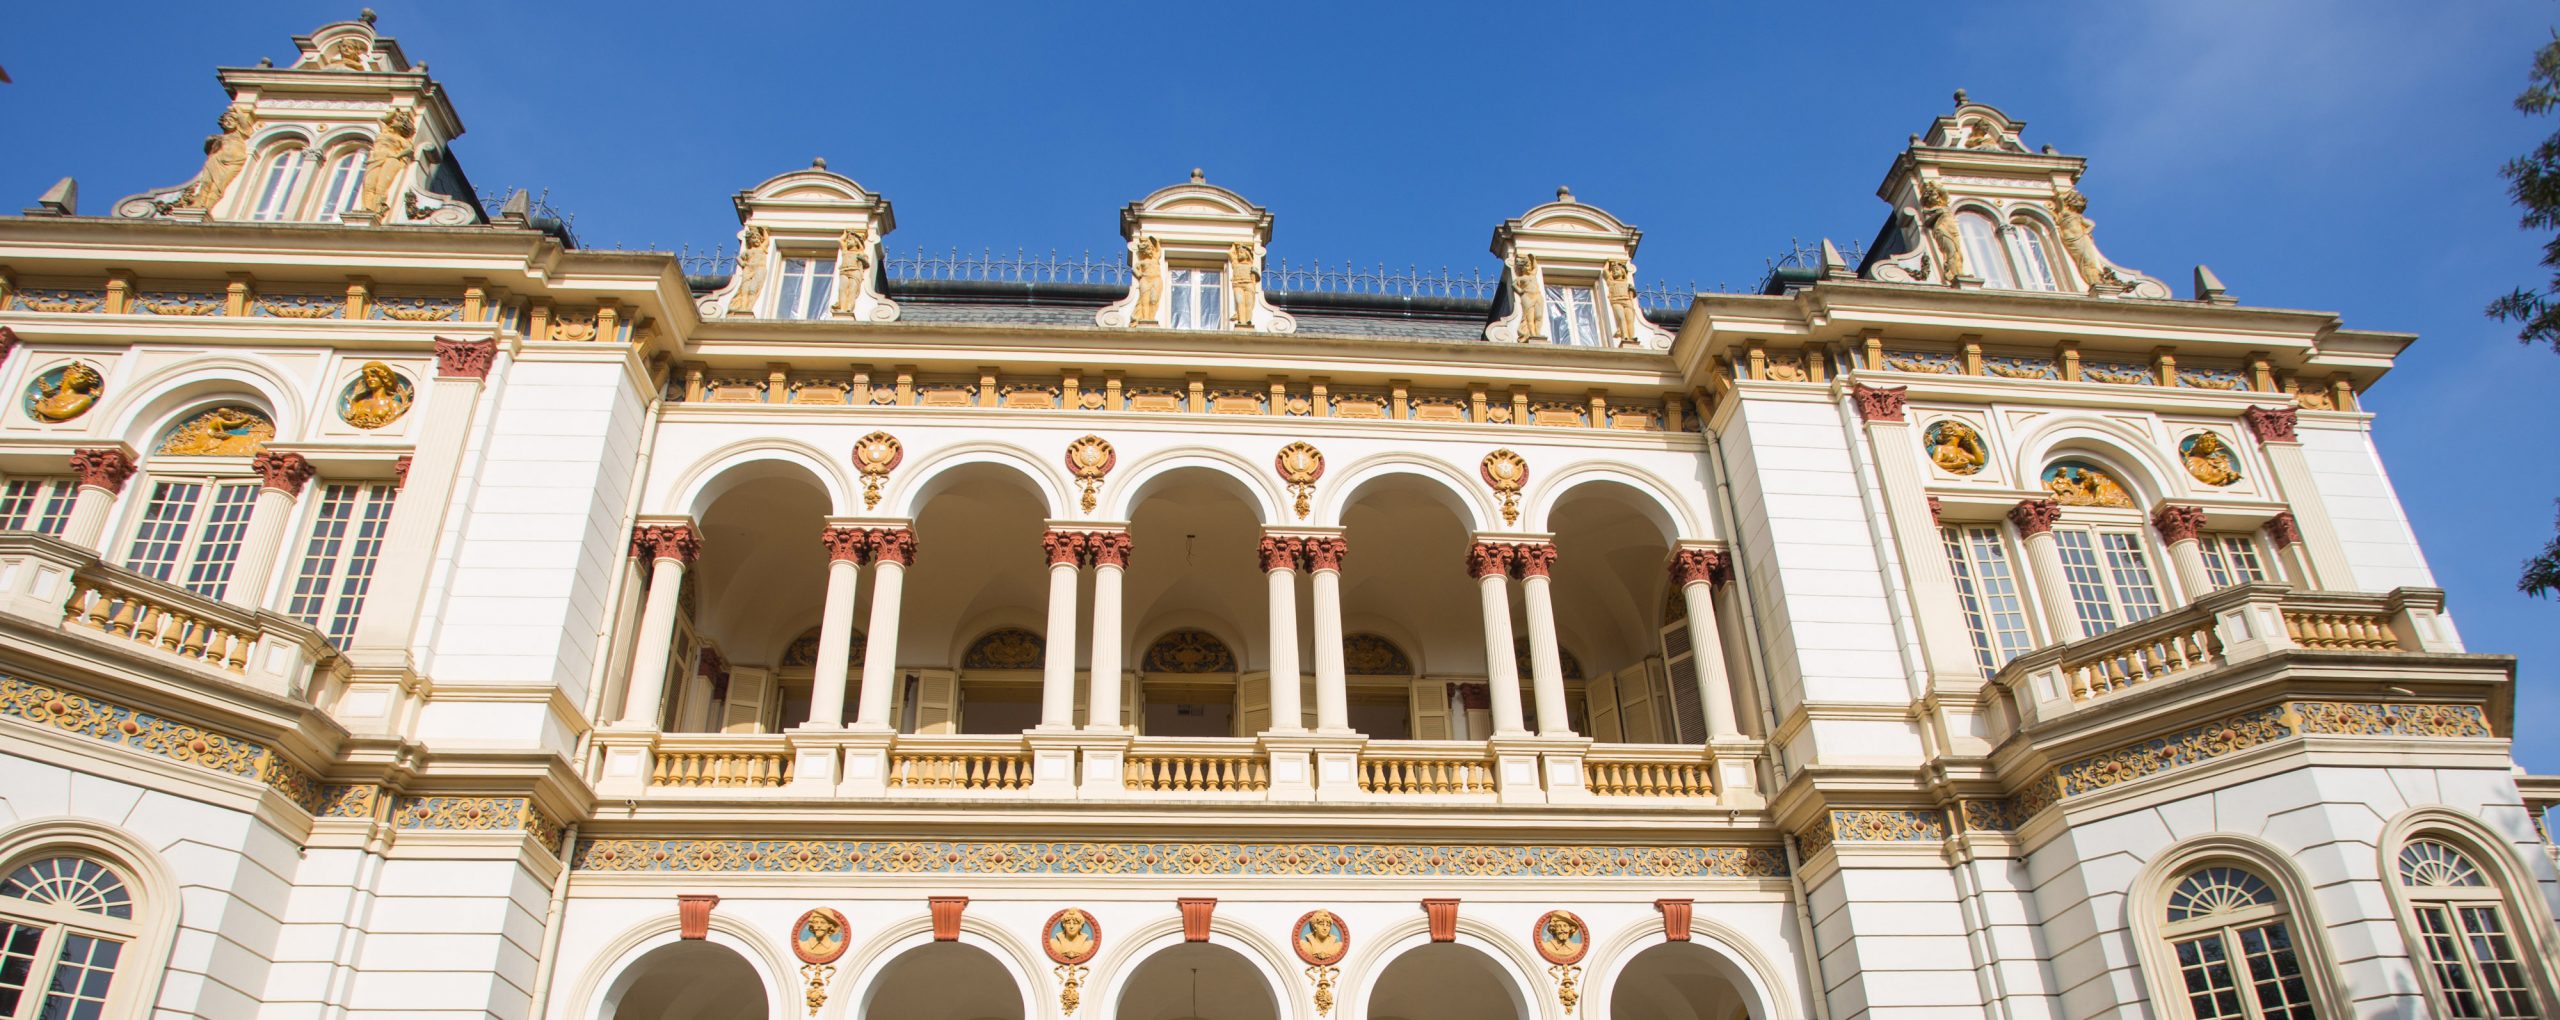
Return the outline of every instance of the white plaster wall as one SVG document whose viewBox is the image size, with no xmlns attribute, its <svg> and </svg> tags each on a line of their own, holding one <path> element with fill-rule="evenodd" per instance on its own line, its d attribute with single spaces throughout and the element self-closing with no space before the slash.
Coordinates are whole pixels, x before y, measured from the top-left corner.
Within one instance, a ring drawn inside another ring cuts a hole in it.
<svg viewBox="0 0 2560 1020">
<path fill-rule="evenodd" d="M 398 852 L 381 866 L 364 937 L 354 955 L 356 973 L 346 1005 L 351 1018 L 529 1017 L 530 992 L 549 893 L 548 886 L 512 859 L 401 856 Z"/>
<path fill-rule="evenodd" d="M 1834 1020 L 1981 1016 L 1985 999 L 1977 983 L 1966 918 L 1960 909 L 1954 877 L 1942 867 L 1843 867 L 1807 891 Z"/>
<path fill-rule="evenodd" d="M 2332 518 L 2359 590 L 2380 593 L 2401 586 L 2435 587 L 2435 581 L 2364 423 L 2313 421 L 2305 417 L 2297 429 L 2318 490 L 2317 496 Z"/>
</svg>

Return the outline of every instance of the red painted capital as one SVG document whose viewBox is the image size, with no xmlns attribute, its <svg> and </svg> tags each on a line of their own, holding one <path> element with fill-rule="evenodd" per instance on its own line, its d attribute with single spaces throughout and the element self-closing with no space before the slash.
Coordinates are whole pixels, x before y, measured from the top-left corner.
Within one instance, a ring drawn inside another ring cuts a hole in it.
<svg viewBox="0 0 2560 1020">
<path fill-rule="evenodd" d="M 2156 509 L 2152 517 L 2152 523 L 2164 542 L 2173 543 L 2195 540 L 2205 523 L 2207 513 L 2200 507 L 2164 504 Z"/>
<path fill-rule="evenodd" d="M 2285 511 L 2268 520 L 2262 527 L 2272 543 L 2280 550 L 2299 542 L 2301 538 L 2295 517 L 2290 511 Z"/>
<path fill-rule="evenodd" d="M 967 896 L 931 896 L 928 900 L 934 939 L 943 942 L 957 941 L 960 934 L 962 917 L 969 900 Z"/>
<path fill-rule="evenodd" d="M 871 529 L 866 532 L 868 557 L 872 563 L 895 563 L 903 567 L 913 565 L 918 549 L 917 539 L 912 529 L 899 528 L 895 529 Z"/>
<path fill-rule="evenodd" d="M 1422 906 L 1427 915 L 1430 938 L 1433 942 L 1455 942 L 1457 916 L 1460 900 L 1454 898 L 1438 899 L 1422 900 Z"/>
<path fill-rule="evenodd" d="M 2049 499 L 2027 499 L 2019 502 L 2009 513 L 2009 517 L 2023 535 L 2031 535 L 2048 532 L 2060 516 L 2060 506 L 2056 501 Z"/>
<path fill-rule="evenodd" d="M 69 457 L 69 466 L 78 477 L 81 485 L 102 488 L 112 493 L 119 493 L 136 469 L 131 458 L 119 449 L 109 448 L 76 449 Z"/>
<path fill-rule="evenodd" d="M 1478 542 L 1471 545 L 1467 555 L 1467 568 L 1472 578 L 1480 579 L 1491 576 L 1509 576 L 1512 559 L 1512 547 L 1501 543 Z"/>
<path fill-rule="evenodd" d="M 636 528 L 633 535 L 632 550 L 634 556 L 650 559 L 673 559 L 686 564 L 692 563 L 700 552 L 700 538 L 691 525 L 678 524 L 674 525 L 647 525 Z"/>
<path fill-rule="evenodd" d="M 1092 565 L 1126 568 L 1133 549 L 1133 540 L 1127 532 L 1096 532 L 1087 534 L 1087 556 Z"/>
<path fill-rule="evenodd" d="M 850 527 L 830 526 L 822 529 L 820 538 L 822 545 L 827 551 L 831 562 L 838 561 L 860 563 L 866 558 L 869 545 L 869 536 L 864 530 Z"/>
<path fill-rule="evenodd" d="M 394 463 L 395 489 L 404 489 L 414 460 L 414 456 L 405 454 L 398 457 Z"/>
<path fill-rule="evenodd" d="M 1296 569 L 1304 549 L 1303 540 L 1294 537 L 1278 536 L 1263 536 L 1259 543 L 1259 554 L 1262 568 L 1265 572 Z"/>
<path fill-rule="evenodd" d="M 2296 409 L 2290 407 L 2272 408 L 2253 406 L 2244 411 L 2242 417 L 2246 426 L 2260 442 L 2297 442 L 2296 427 L 2298 416 Z"/>
<path fill-rule="evenodd" d="M 1720 551 L 1704 549 L 1682 549 L 1674 551 L 1670 567 L 1674 583 L 1683 586 L 1694 583 L 1716 583 L 1718 573 L 1724 564 L 1725 555 Z"/>
<path fill-rule="evenodd" d="M 1304 543 L 1306 557 L 1310 571 L 1332 570 L 1339 572 L 1347 552 L 1347 540 L 1338 536 L 1307 538 Z"/>
<path fill-rule="evenodd" d="M 720 897 L 712 894 L 678 894 L 680 938 L 686 940 L 701 940 L 707 938 L 709 917 Z"/>
<path fill-rule="evenodd" d="M 314 470 L 301 454 L 287 452 L 262 451 L 253 456 L 252 467 L 262 478 L 263 487 L 280 491 L 297 498 L 306 484 L 313 476 Z"/>
<path fill-rule="evenodd" d="M 439 337 L 435 339 L 435 351 L 438 361 L 438 375 L 462 378 L 485 379 L 494 362 L 496 343 L 494 339 L 462 340 Z"/>
<path fill-rule="evenodd" d="M 1905 420 L 1905 407 L 1908 387 L 1878 388 L 1856 383 L 1852 388 L 1852 393 L 1862 421 L 1901 422 Z"/>
<path fill-rule="evenodd" d="M 1664 918 L 1665 936 L 1668 941 L 1681 942 L 1690 942 L 1693 901 L 1689 899 L 1677 899 L 1666 898 L 1657 900 L 1655 905 Z"/>
<path fill-rule="evenodd" d="M 1556 547 L 1548 543 L 1521 543 L 1513 546 L 1513 555 L 1518 574 L 1523 578 L 1548 576 L 1557 557 Z"/>
<path fill-rule="evenodd" d="M 1925 499 L 1931 516 L 1933 526 L 1942 526 L 1942 517 L 1943 505 L 1940 497 L 1930 496 Z"/>
<path fill-rule="evenodd" d="M 13 352 L 20 343 L 20 339 L 13 329 L 5 326 L 0 326 L 0 363 L 4 363 L 9 355 Z"/>
<path fill-rule="evenodd" d="M 1043 534 L 1042 545 L 1048 564 L 1053 567 L 1061 565 L 1076 566 L 1081 564 L 1087 539 L 1082 533 L 1058 531 L 1050 531 Z"/>
<path fill-rule="evenodd" d="M 1186 898 L 1177 898 L 1177 904 L 1183 923 L 1184 938 L 1186 942 L 1206 942 L 1210 940 L 1212 918 L 1217 902 L 1215 898 Z"/>
</svg>

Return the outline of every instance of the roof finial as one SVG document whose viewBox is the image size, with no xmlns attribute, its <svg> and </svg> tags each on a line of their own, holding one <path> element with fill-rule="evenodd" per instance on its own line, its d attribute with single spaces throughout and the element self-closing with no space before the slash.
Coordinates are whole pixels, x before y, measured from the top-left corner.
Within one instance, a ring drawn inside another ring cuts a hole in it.
<svg viewBox="0 0 2560 1020">
<path fill-rule="evenodd" d="M 360 10 L 358 21 L 370 26 L 376 22 L 376 12 L 370 8 L 364 8 Z"/>
<path fill-rule="evenodd" d="M 1205 177 L 1203 169 L 1198 167 L 1193 167 L 1190 172 L 1190 181 L 1195 184 L 1200 183 L 1205 183 Z"/>
<path fill-rule="evenodd" d="M 823 156 L 813 157 L 811 165 L 813 169 L 820 170 L 825 170 L 827 167 L 827 161 Z"/>
<path fill-rule="evenodd" d="M 1564 186 L 1560 185 L 1556 190 L 1556 201 L 1566 203 L 1574 203 L 1576 201 L 1568 186 Z"/>
<path fill-rule="evenodd" d="M 261 68 L 273 68 L 273 61 L 271 57 L 261 57 L 258 62 L 257 66 Z"/>
<path fill-rule="evenodd" d="M 1960 107 L 1968 102 L 1968 93 L 1964 88 L 1958 87 L 1953 94 L 1953 98 L 1956 105 Z"/>
</svg>

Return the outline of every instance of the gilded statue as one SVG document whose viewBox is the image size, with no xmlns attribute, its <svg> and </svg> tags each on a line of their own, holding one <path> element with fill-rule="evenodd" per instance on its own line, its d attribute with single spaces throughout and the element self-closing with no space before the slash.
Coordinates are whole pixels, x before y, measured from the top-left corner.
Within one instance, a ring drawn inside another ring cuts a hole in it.
<svg viewBox="0 0 2560 1020">
<path fill-rule="evenodd" d="M 333 43 L 320 54 L 319 67 L 325 70 L 366 70 L 366 60 L 371 51 L 371 45 L 363 38 L 348 37 Z"/>
<path fill-rule="evenodd" d="M 217 121 L 222 132 L 207 137 L 204 144 L 206 159 L 198 178 L 183 191 L 176 204 L 176 208 L 209 210 L 223 197 L 231 183 L 241 174 L 249 158 L 248 140 L 254 126 L 249 107 L 236 105 L 222 112 Z"/>
<path fill-rule="evenodd" d="M 1338 960 L 1342 957 L 1345 947 L 1342 930 L 1337 918 L 1328 911 L 1316 911 L 1307 915 L 1297 933 L 1296 947 L 1301 957 L 1315 963 L 1322 964 Z"/>
<path fill-rule="evenodd" d="M 1617 337 L 1632 343 L 1641 337 L 1643 315 L 1634 292 L 1631 266 L 1626 260 L 1614 260 L 1607 263 L 1604 273 L 1608 302 Z"/>
<path fill-rule="evenodd" d="M 1548 335 L 1544 294 L 1539 280 L 1538 265 L 1533 255 L 1522 253 L 1515 256 L 1512 266 L 1511 286 L 1520 315 L 1519 337 L 1522 341 L 1547 339 Z"/>
<path fill-rule="evenodd" d="M 237 407 L 216 407 L 191 418 L 171 431 L 158 446 L 156 452 L 177 455 L 224 456 L 249 456 L 258 452 L 274 437 L 275 429 L 273 423 L 255 411 Z"/>
<path fill-rule="evenodd" d="M 2131 508 L 2134 504 L 2132 498 L 2116 479 L 2105 472 L 2089 465 L 2066 462 L 2049 467 L 2043 477 L 2044 486 L 2056 503 L 2066 506 L 2087 506 Z"/>
<path fill-rule="evenodd" d="M 1135 247 L 1133 272 L 1136 280 L 1136 295 L 1130 319 L 1132 324 L 1153 324 L 1157 319 L 1165 285 L 1164 273 L 1165 269 L 1160 243 L 1154 237 L 1141 237 Z"/>
<path fill-rule="evenodd" d="M 1551 911 L 1543 918 L 1538 931 L 1537 948 L 1550 963 L 1568 964 L 1579 960 L 1583 955 L 1587 938 L 1583 923 L 1571 913 L 1558 910 Z"/>
<path fill-rule="evenodd" d="M 376 429 L 396 421 L 409 409 L 413 400 L 413 388 L 397 373 L 381 361 L 363 363 L 359 375 L 343 397 L 340 409 L 341 418 L 349 424 L 362 429 Z"/>
<path fill-rule="evenodd" d="M 1949 204 L 1949 198 L 1943 186 L 1935 181 L 1922 183 L 1920 191 L 1922 206 L 1920 217 L 1931 238 L 1941 269 L 1941 279 L 1950 282 L 1965 274 L 1966 268 L 1958 222 Z"/>
<path fill-rule="evenodd" d="M 2067 186 L 2061 189 L 2051 204 L 2055 214 L 2055 223 L 2063 248 L 2084 279 L 2094 288 L 2102 284 L 2113 287 L 2122 287 L 2124 282 L 2099 254 L 2091 237 L 2093 225 L 2085 215 L 2088 200 L 2075 189 Z"/>
<path fill-rule="evenodd" d="M 751 226 L 746 229 L 738 258 L 734 285 L 725 313 L 731 316 L 752 316 L 759 296 L 767 258 L 766 246 L 767 232 L 764 228 Z"/>
<path fill-rule="evenodd" d="M 1248 242 L 1236 242 L 1231 249 L 1229 263 L 1230 317 L 1234 324 L 1241 327 L 1249 327 L 1253 324 L 1255 307 L 1259 300 L 1262 272 L 1252 244 Z"/>
<path fill-rule="evenodd" d="M 2205 430 L 2188 437 L 2180 443 L 2186 469 L 2199 482 L 2212 486 L 2228 486 L 2240 480 L 2241 476 L 2231 450 L 2217 433 Z"/>
<path fill-rule="evenodd" d="M 75 362 L 39 376 L 28 391 L 26 409 L 30 417 L 49 423 L 67 422 L 80 417 L 94 406 L 103 389 L 103 378 L 97 369 L 83 363 Z"/>
<path fill-rule="evenodd" d="M 402 181 L 416 157 L 415 135 L 417 128 L 415 112 L 405 108 L 394 108 L 385 114 L 367 157 L 357 209 L 387 213 L 389 195 Z"/>
<path fill-rule="evenodd" d="M 841 234 L 839 243 L 838 270 L 839 278 L 830 310 L 837 314 L 854 315 L 856 303 L 868 281 L 871 268 L 868 237 L 865 231 L 852 227 Z"/>
<path fill-rule="evenodd" d="M 1932 461 L 1941 469 L 1955 475 L 1971 475 L 1981 471 L 1987 460 L 1987 453 L 1977 433 L 1967 424 L 1952 420 L 1941 420 L 1930 425 L 1925 434 Z"/>
<path fill-rule="evenodd" d="M 1049 928 L 1044 942 L 1046 950 L 1053 960 L 1068 964 L 1080 963 L 1090 958 L 1097 948 L 1097 935 L 1087 915 L 1082 910 L 1068 909 L 1060 912 Z"/>
<path fill-rule="evenodd" d="M 829 961 L 841 955 L 846 926 L 840 916 L 832 909 L 814 909 L 805 913 L 794 937 L 794 949 L 804 961 L 815 963 Z"/>
</svg>

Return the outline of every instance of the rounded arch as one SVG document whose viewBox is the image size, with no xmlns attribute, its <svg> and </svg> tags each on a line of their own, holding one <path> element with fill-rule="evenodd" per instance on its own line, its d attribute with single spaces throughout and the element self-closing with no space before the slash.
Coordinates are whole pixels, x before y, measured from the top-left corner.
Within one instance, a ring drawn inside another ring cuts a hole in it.
<svg viewBox="0 0 2560 1020">
<path fill-rule="evenodd" d="M 1782 998 L 1779 990 L 1791 987 L 1780 969 L 1762 953 L 1741 932 L 1712 918 L 1692 916 L 1688 943 L 1669 942 L 1665 922 L 1658 916 L 1595 938 L 1585 965 L 1584 1000 L 1587 1017 L 1609 1017 L 1617 984 L 1640 955 L 1666 946 L 1685 945 L 1716 958 L 1712 969 L 1736 987 L 1750 1020 L 1797 1020 L 1803 1015 L 1792 1002 Z"/>
<path fill-rule="evenodd" d="M 1124 650 L 1123 667 L 1135 671 L 1146 671 L 1146 655 L 1162 640 L 1178 631 L 1195 630 L 1205 633 L 1223 644 L 1235 661 L 1237 672 L 1244 672 L 1250 656 L 1266 652 L 1267 639 L 1253 643 L 1250 630 L 1236 626 L 1224 617 L 1196 608 L 1186 607 L 1152 614 L 1135 626 L 1126 628 L 1130 643 Z"/>
<path fill-rule="evenodd" d="M 1047 988 L 1038 981 L 1047 980 L 1048 966 L 1031 947 L 1017 941 L 1010 932 L 980 918 L 964 914 L 954 943 L 941 943 L 935 940 L 931 916 L 919 914 L 897 920 L 861 943 L 860 949 L 837 962 L 840 985 L 821 1014 L 833 1018 L 874 1016 L 871 1004 L 889 967 L 909 952 L 937 945 L 957 944 L 983 952 L 1011 976 L 1020 998 L 1021 1017 L 1030 1020 L 1044 1016 L 1039 989 Z"/>
<path fill-rule="evenodd" d="M 1178 915 L 1158 919 L 1119 934 L 1096 962 L 1088 993 L 1089 1001 L 1105 1007 L 1095 1020 L 1116 1019 L 1133 980 L 1148 960 L 1165 951 L 1186 945 L 1182 920 Z M 1293 1002 L 1305 996 L 1292 978 L 1302 966 L 1289 951 L 1244 925 L 1213 915 L 1210 922 L 1210 945 L 1232 951 L 1261 975 L 1270 998 L 1274 1017 L 1286 1018 L 1294 1016 Z"/>
<path fill-rule="evenodd" d="M 652 951 L 682 941 L 679 918 L 673 912 L 656 915 L 625 929 L 593 957 L 571 993 L 569 1016 L 599 1020 L 611 1020 L 611 1010 L 633 976 L 633 965 Z M 750 926 L 715 912 L 709 919 L 706 940 L 736 953 L 754 970 L 765 991 L 768 1020 L 785 1020 L 794 1015 L 787 993 L 797 986 L 785 977 L 796 974 L 796 968 L 786 964 L 761 934 Z"/>
<path fill-rule="evenodd" d="M 28 820 L 0 832 L 0 878 L 38 857 L 61 854 L 95 858 L 115 872 L 124 883 L 132 903 L 134 940 L 124 955 L 131 966 L 118 965 L 109 1005 L 132 1004 L 131 1014 L 146 1014 L 157 1000 L 176 931 L 185 914 L 178 882 L 167 864 L 156 851 L 120 828 L 85 818 L 60 816 Z"/>
<path fill-rule="evenodd" d="M 2321 920 L 2312 887 L 2287 851 L 2257 837 L 2227 832 L 2201 835 L 2177 843 L 2152 858 L 2136 876 L 2125 902 L 2128 929 L 2132 932 L 2155 1013 L 2185 993 L 2177 978 L 2182 973 L 2162 931 L 2171 893 L 2181 877 L 2198 868 L 2218 864 L 2234 865 L 2268 882 L 2276 889 L 2310 993 L 2320 1015 L 2351 1016 L 2330 957 L 2326 924 Z"/>
<path fill-rule="evenodd" d="M 1399 621 L 1387 616 L 1370 613 L 1345 613 L 1342 630 L 1346 639 L 1367 634 L 1385 640 L 1404 656 L 1411 667 L 1408 675 L 1419 677 L 1430 674 L 1433 667 L 1426 661 L 1427 647 L 1419 638 L 1419 634 Z"/>
<path fill-rule="evenodd" d="M 953 669 L 963 669 L 969 651 L 981 641 L 1001 631 L 1021 631 L 1040 639 L 1045 646 L 1045 617 L 1036 609 L 1017 607 L 1000 607 L 970 618 L 970 622 L 954 629 L 946 663 Z"/>
<path fill-rule="evenodd" d="M 1533 483 L 1524 498 L 1523 531 L 1554 532 L 1553 514 L 1556 507 L 1575 492 L 1588 488 L 1607 493 L 1656 525 L 1667 544 L 1711 538 L 1684 502 L 1673 495 L 1675 488 L 1642 469 L 1594 460 L 1570 464 Z"/>
<path fill-rule="evenodd" d="M 853 514 L 852 483 L 841 467 L 815 446 L 789 439 L 759 438 L 728 444 L 698 459 L 683 472 L 671 490 L 674 494 L 662 507 L 642 510 L 644 514 L 682 514 L 698 521 L 720 497 L 742 482 L 792 468 L 805 472 L 827 496 L 832 516 L 845 516 Z"/>
<path fill-rule="evenodd" d="M 1457 919 L 1454 944 L 1470 948 L 1488 957 L 1503 977 L 1504 990 L 1520 1016 L 1529 1020 L 1562 1020 L 1548 995 L 1542 995 L 1544 967 L 1516 944 L 1517 934 L 1503 932 L 1492 925 L 1463 915 Z M 1351 979 L 1338 986 L 1337 1016 L 1346 1020 L 1366 1020 L 1379 983 L 1395 960 L 1412 950 L 1438 944 L 1431 941 L 1428 918 L 1413 918 L 1389 927 L 1363 943 L 1356 940 L 1352 951 L 1341 966 L 1342 973 Z"/>
<path fill-rule="evenodd" d="M 1230 451 L 1202 446 L 1184 446 L 1151 453 L 1133 464 L 1122 466 L 1104 486 L 1099 496 L 1100 519 L 1125 521 L 1147 497 L 1178 478 L 1205 472 L 1219 480 L 1221 489 L 1239 497 L 1254 510 L 1258 523 L 1268 526 L 1282 524 L 1289 519 L 1282 510 L 1283 500 L 1267 470 L 1257 470 L 1252 462 Z"/>
<path fill-rule="evenodd" d="M 173 363 L 130 380 L 111 380 L 104 435 L 124 440 L 147 456 L 158 437 L 187 414 L 221 403 L 246 403 L 259 407 L 275 425 L 278 441 L 304 434 L 310 414 L 297 386 L 267 363 L 244 357 L 217 355 Z"/>
<path fill-rule="evenodd" d="M 1469 474 L 1440 461 L 1410 453 L 1390 452 L 1370 455 L 1346 467 L 1315 505 L 1314 524 L 1340 527 L 1343 515 L 1367 485 L 1397 477 L 1414 477 L 1426 483 L 1421 487 L 1449 509 L 1470 533 L 1493 530 L 1492 522 L 1498 515 L 1489 493 Z"/>
<path fill-rule="evenodd" d="M 988 441 L 960 443 L 921 456 L 890 482 L 884 500 L 892 516 L 914 518 L 935 496 L 966 475 L 979 473 L 966 469 L 983 465 L 1001 475 L 1010 475 L 1043 507 L 1046 518 L 1057 519 L 1067 517 L 1069 485 L 1059 468 L 1019 447 Z"/>
<path fill-rule="evenodd" d="M 2473 815 L 2442 806 L 2424 806 L 2404 811 L 2385 825 L 2378 846 L 2380 876 L 2392 906 L 2396 925 L 2411 947 L 2413 967 L 2427 972 L 2412 925 L 2412 899 L 2399 875 L 2398 856 L 2412 840 L 2435 839 L 2461 851 L 2486 872 L 2510 925 L 2517 930 L 2522 959 L 2547 961 L 2560 954 L 2560 926 L 2545 907 L 2538 878 L 2518 857 L 2514 835 L 2501 833 Z M 2546 1009 L 2554 1005 L 2560 991 L 2548 979 L 2528 968 L 2528 976 Z M 2421 975 L 2432 1002 L 2442 1003 L 2442 993 L 2432 972 Z"/>
<path fill-rule="evenodd" d="M 2083 458 L 2110 470 L 2129 489 L 2138 507 L 2147 508 L 2185 493 L 2186 489 L 2174 481 L 2185 473 L 2164 461 L 2149 435 L 2130 425 L 2099 417 L 2056 414 L 2029 426 L 2011 443 L 2013 476 L 2022 487 L 2041 487 L 2043 470 L 2057 459 Z"/>
</svg>

